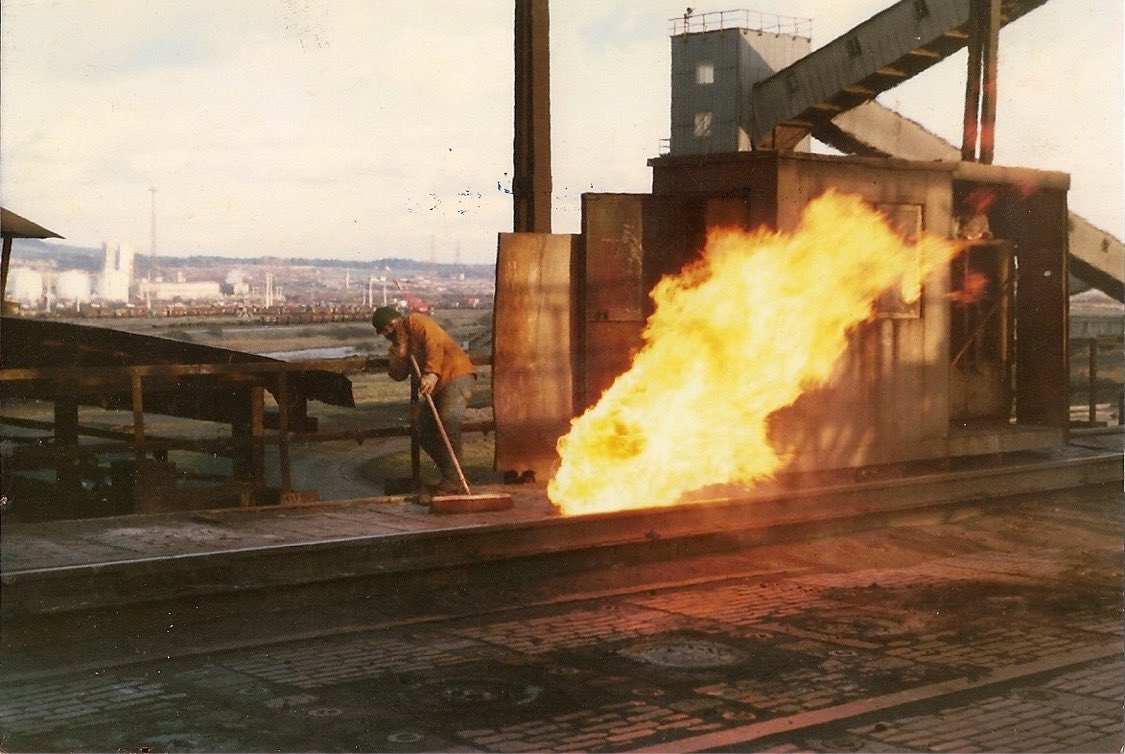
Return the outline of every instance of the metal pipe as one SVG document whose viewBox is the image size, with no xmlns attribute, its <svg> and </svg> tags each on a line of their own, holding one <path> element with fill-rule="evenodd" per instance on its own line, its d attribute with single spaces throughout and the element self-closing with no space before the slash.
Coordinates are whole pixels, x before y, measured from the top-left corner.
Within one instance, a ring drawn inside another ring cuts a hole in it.
<svg viewBox="0 0 1125 754">
<path fill-rule="evenodd" d="M 285 370 L 278 370 L 277 377 L 277 386 L 279 449 L 279 463 L 281 478 L 281 490 L 284 494 L 292 489 L 291 477 L 288 430 L 289 402 L 288 377 Z"/>
<path fill-rule="evenodd" d="M 1096 385 L 1097 373 L 1097 358 L 1098 342 L 1096 338 L 1092 338 L 1089 342 L 1088 347 L 1088 420 L 1091 425 L 1095 423 L 1097 416 Z"/>
<path fill-rule="evenodd" d="M 264 389 L 261 385 L 250 388 L 250 423 L 249 430 L 251 443 L 250 460 L 250 482 L 256 486 L 264 486 L 265 480 L 265 462 L 263 438 L 264 434 Z"/>
<path fill-rule="evenodd" d="M 145 459 L 144 436 L 144 422 L 142 376 L 138 373 L 133 373 L 131 377 L 134 445 L 134 452 L 137 462 Z"/>
<path fill-rule="evenodd" d="M 972 334 L 951 362 L 951 366 L 955 366 L 965 354 L 967 351 L 977 340 L 990 320 L 1000 309 L 1003 299 L 995 303 L 988 312 L 980 321 Z"/>
<path fill-rule="evenodd" d="M 961 150 L 962 161 L 975 161 L 979 127 L 979 114 L 982 66 L 982 50 L 983 40 L 982 17 L 978 0 L 970 0 L 970 11 L 967 46 L 968 52 L 968 60 L 964 111 L 963 138 Z"/>
<path fill-rule="evenodd" d="M 551 233 L 551 198 L 552 188 L 550 128 L 549 13 L 548 0 L 515 0 L 514 41 L 514 67 L 513 210 L 513 232 Z"/>
<path fill-rule="evenodd" d="M 995 144 L 995 126 L 997 110 L 998 52 L 998 37 L 1001 24 L 1001 0 L 990 0 L 985 25 L 983 60 L 983 86 L 981 108 L 980 147 L 980 163 L 991 164 L 993 160 Z"/>
</svg>

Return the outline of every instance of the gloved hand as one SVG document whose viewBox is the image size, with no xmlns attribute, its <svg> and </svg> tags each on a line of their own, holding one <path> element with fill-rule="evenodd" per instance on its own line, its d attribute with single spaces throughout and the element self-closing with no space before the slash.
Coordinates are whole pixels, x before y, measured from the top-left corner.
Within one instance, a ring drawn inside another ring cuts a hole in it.
<svg viewBox="0 0 1125 754">
<path fill-rule="evenodd" d="M 435 373 L 429 372 L 422 376 L 419 386 L 419 393 L 424 396 L 431 395 L 438 381 L 438 377 Z"/>
</svg>

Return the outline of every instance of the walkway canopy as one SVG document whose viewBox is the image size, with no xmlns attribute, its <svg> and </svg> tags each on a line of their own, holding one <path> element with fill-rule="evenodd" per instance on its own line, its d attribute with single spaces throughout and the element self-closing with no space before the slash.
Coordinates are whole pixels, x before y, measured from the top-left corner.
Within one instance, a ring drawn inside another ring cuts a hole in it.
<svg viewBox="0 0 1125 754">
<path fill-rule="evenodd" d="M 38 239 L 63 237 L 5 208 L 0 207 L 0 236 L 3 242 L 2 255 L 0 262 L 0 303 L 4 300 L 12 246 L 12 239 L 19 238 L 33 238 Z"/>
</svg>

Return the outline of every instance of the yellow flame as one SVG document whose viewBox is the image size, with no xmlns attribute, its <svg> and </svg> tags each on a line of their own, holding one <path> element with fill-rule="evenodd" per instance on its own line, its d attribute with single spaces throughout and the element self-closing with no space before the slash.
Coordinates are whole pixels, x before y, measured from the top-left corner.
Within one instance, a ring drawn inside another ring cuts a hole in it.
<svg viewBox="0 0 1125 754">
<path fill-rule="evenodd" d="M 652 293 L 656 307 L 643 332 L 644 343 L 626 373 L 622 374 L 590 409 L 572 422 L 571 431 L 557 443 L 562 464 L 548 486 L 549 499 L 566 515 L 677 504 L 685 493 L 719 483 L 747 484 L 773 475 L 786 463 L 770 442 L 767 419 L 776 411 L 793 403 L 803 392 L 828 380 L 846 347 L 849 330 L 872 316 L 874 303 L 883 292 L 898 287 L 908 303 L 919 298 L 924 277 L 958 251 L 957 243 L 926 235 L 909 244 L 890 227 L 885 218 L 858 197 L 830 191 L 809 203 L 794 234 L 712 228 L 701 259 L 658 283 Z"/>
</svg>

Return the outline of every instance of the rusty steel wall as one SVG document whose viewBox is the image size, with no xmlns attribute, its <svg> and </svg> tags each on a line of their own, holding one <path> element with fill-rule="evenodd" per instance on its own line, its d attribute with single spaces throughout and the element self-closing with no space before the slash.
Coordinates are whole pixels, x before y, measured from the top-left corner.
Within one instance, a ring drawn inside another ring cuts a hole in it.
<svg viewBox="0 0 1125 754">
<path fill-rule="evenodd" d="M 997 241 L 1010 245 L 1019 267 L 1019 296 L 1007 306 L 1015 315 L 1015 350 L 1004 342 L 981 386 L 954 385 L 952 367 L 951 265 L 942 265 L 927 277 L 919 303 L 881 297 L 872 319 L 856 328 L 831 380 L 772 417 L 771 433 L 778 446 L 793 451 L 792 471 L 812 471 L 1054 446 L 1063 440 L 1068 420 L 1066 175 L 998 166 L 781 153 L 745 152 L 722 155 L 670 156 L 652 159 L 654 194 L 584 194 L 582 235 L 576 243 L 572 299 L 575 310 L 574 412 L 581 413 L 629 366 L 652 308 L 649 292 L 662 276 L 674 273 L 700 253 L 709 227 L 721 224 L 792 231 L 807 203 L 828 189 L 856 194 L 887 215 L 905 236 L 921 230 L 947 238 L 955 232 L 956 197 L 980 185 L 992 185 L 1001 199 L 989 215 Z M 987 400 L 965 414 L 966 390 L 988 390 Z M 1013 393 L 1008 394 L 1008 376 L 1014 368 Z"/>
<path fill-rule="evenodd" d="M 495 299 L 493 337 L 493 411 L 496 428 L 495 467 L 501 470 L 533 470 L 540 480 L 551 478 L 557 458 L 555 449 L 558 438 L 565 434 L 574 415 L 574 354 L 578 348 L 577 307 L 574 282 L 578 244 L 576 235 L 514 233 L 499 235 L 496 289 L 504 294 Z"/>
</svg>

